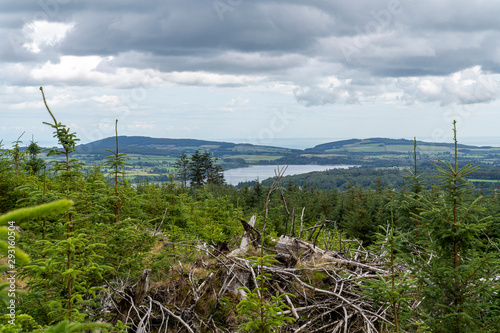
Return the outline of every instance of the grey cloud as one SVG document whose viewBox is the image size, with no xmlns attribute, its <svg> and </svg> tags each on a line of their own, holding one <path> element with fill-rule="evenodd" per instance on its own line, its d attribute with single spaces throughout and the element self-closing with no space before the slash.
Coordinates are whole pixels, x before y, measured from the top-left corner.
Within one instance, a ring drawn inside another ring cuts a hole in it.
<svg viewBox="0 0 500 333">
<path fill-rule="evenodd" d="M 203 57 L 191 56 L 170 56 L 166 57 L 150 54 L 146 54 L 133 51 L 119 54 L 111 60 L 107 59 L 103 60 L 98 69 L 104 72 L 111 72 L 117 67 L 131 67 L 144 69 L 151 68 L 164 72 L 181 71 L 207 71 L 225 74 L 250 74 L 254 73 L 267 75 L 273 73 L 277 75 L 291 68 L 296 68 L 301 66 L 307 61 L 307 57 L 299 54 L 286 54 L 269 52 L 247 53 L 229 51 L 217 53 L 207 53 Z"/>
<path fill-rule="evenodd" d="M 76 26 L 61 47 L 61 52 L 83 55 L 94 54 L 107 55 L 134 50 L 163 56 L 182 55 L 203 55 L 210 52 L 232 50 L 247 52 L 275 51 L 284 52 L 309 49 L 318 35 L 327 35 L 335 25 L 328 14 L 308 5 L 302 5 L 273 2 L 244 2 L 225 16 L 225 20 L 221 23 L 211 2 L 190 1 L 175 1 L 164 2 L 160 5 L 149 7 L 149 11 L 145 11 L 123 13 L 119 12 L 89 10 L 78 13 L 75 17 Z"/>
<path fill-rule="evenodd" d="M 316 105 L 342 103 L 357 103 L 364 98 L 383 93 L 376 85 L 387 78 L 444 77 L 477 66 L 483 69 L 483 77 L 500 72 L 498 56 L 500 52 L 500 2 L 474 2 L 462 0 L 420 1 L 386 0 L 342 1 L 320 0 L 245 0 L 230 3 L 231 9 L 221 15 L 214 6 L 214 1 L 185 0 L 145 1 L 92 0 L 86 1 L 55 0 L 45 2 L 29 3 L 17 1 L 5 1 L 0 16 L 0 35 L 18 36 L 17 49 L 8 43 L 0 44 L 0 59 L 5 62 L 21 62 L 39 64 L 49 61 L 56 63 L 61 55 L 85 56 L 90 55 L 113 56 L 113 59 L 104 59 L 96 69 L 104 73 L 115 73 L 119 67 L 142 69 L 151 68 L 165 73 L 201 71 L 222 74 L 267 76 L 269 80 L 287 81 L 298 87 L 295 93 L 297 101 L 305 105 Z M 61 43 L 45 48 L 37 55 L 22 48 L 22 26 L 37 17 L 59 22 L 74 22 L 74 27 Z M 436 96 L 405 83 L 403 87 L 405 100 L 446 103 L 481 103 L 499 98 L 497 93 L 484 94 L 479 98 L 464 87 L 441 86 Z M 354 80 L 341 88 L 326 88 L 319 83 L 327 76 L 335 76 L 342 80 Z M 78 85 L 78 78 L 70 83 Z M 39 4 L 57 4 L 50 7 Z M 82 80 L 82 84 L 92 83 Z"/>
</svg>

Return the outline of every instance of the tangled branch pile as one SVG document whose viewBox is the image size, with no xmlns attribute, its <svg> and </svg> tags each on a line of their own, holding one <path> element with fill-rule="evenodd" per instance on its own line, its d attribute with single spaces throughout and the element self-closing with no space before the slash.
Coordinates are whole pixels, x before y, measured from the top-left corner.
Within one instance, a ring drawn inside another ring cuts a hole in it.
<svg viewBox="0 0 500 333">
<path fill-rule="evenodd" d="M 384 267 L 384 253 L 369 253 L 358 241 L 346 241 L 346 248 L 341 251 L 323 250 L 301 239 L 282 236 L 278 241 L 273 251 L 281 264 L 263 268 L 264 272 L 271 275 L 271 283 L 267 286 L 269 295 L 289 293 L 296 297 L 285 297 L 289 309 L 283 313 L 296 318 L 296 322 L 281 328 L 281 332 L 378 332 L 381 326 L 391 324 L 385 317 L 387 308 L 375 305 L 372 299 L 365 298 L 359 287 L 361 278 L 373 278 L 390 274 Z M 107 311 L 116 314 L 115 321 L 119 319 L 131 323 L 136 332 L 235 332 L 238 327 L 235 310 L 237 302 L 246 295 L 239 287 L 245 286 L 251 289 L 257 286 L 258 267 L 253 267 L 247 259 L 223 253 L 213 246 L 187 246 L 202 255 L 190 266 L 180 264 L 172 269 L 172 278 L 167 282 L 150 286 L 148 292 L 142 295 L 141 301 L 137 297 L 145 287 L 139 283 L 144 280 L 144 274 L 133 287 L 123 285 L 108 289 Z"/>
</svg>

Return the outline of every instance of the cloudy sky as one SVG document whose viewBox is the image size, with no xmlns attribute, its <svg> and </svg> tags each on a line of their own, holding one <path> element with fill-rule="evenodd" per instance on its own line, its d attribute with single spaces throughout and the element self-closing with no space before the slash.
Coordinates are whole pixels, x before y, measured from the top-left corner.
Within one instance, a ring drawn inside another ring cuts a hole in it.
<svg viewBox="0 0 500 333">
<path fill-rule="evenodd" d="M 36 1 L 0 0 L 0 137 L 7 146 L 24 132 L 23 141 L 28 142 L 32 138 L 44 145 L 56 145 L 50 127 L 41 123 L 52 120 L 44 107 L 39 87 L 43 86 L 49 104 L 57 119 L 75 131 L 83 143 L 114 135 L 114 120 L 119 118 L 119 134 L 124 135 L 221 140 L 277 145 L 294 144 L 290 137 L 317 143 L 343 138 L 389 137 L 450 141 L 452 120 L 456 118 L 462 142 L 500 137 L 500 1 L 424 0 L 366 0 L 362 1 L 306 0 L 142 0 L 44 0 Z"/>
</svg>

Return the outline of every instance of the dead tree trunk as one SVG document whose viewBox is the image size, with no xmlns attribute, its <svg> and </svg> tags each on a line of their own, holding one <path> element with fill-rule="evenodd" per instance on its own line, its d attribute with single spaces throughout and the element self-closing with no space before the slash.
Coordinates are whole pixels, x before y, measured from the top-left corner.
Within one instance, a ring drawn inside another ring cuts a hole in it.
<svg viewBox="0 0 500 333">
<path fill-rule="evenodd" d="M 242 219 L 239 219 L 243 226 L 245 230 L 245 232 L 242 238 L 239 248 L 233 251 L 228 255 L 235 256 L 244 254 L 248 251 L 250 243 L 256 248 L 260 247 L 261 243 L 261 235 L 259 231 L 255 227 L 256 217 L 254 214 L 248 222 Z"/>
<path fill-rule="evenodd" d="M 149 281 L 151 270 L 146 268 L 139 278 L 139 279 L 133 286 L 125 288 L 123 295 L 119 295 L 122 297 L 120 301 L 116 302 L 117 306 L 118 314 L 115 321 L 119 320 L 125 323 L 132 321 L 138 316 L 139 312 L 138 308 L 141 303 L 146 295 L 149 289 Z"/>
</svg>

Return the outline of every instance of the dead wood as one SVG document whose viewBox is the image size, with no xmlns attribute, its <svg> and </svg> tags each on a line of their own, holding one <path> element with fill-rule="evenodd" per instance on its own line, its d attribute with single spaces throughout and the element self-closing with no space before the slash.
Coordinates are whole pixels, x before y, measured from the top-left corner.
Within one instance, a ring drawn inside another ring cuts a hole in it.
<svg viewBox="0 0 500 333">
<path fill-rule="evenodd" d="M 137 308 L 143 300 L 149 288 L 149 281 L 151 270 L 149 269 L 145 269 L 135 284 L 131 286 L 125 286 L 122 292 L 117 292 L 115 295 L 118 299 L 113 298 L 113 300 L 116 305 L 117 316 L 116 317 L 115 322 L 119 320 L 125 323 L 131 321 L 133 322 L 139 313 Z"/>
<path fill-rule="evenodd" d="M 375 306 L 374 300 L 367 299 L 360 290 L 361 277 L 377 278 L 390 273 L 383 267 L 386 260 L 379 251 L 369 252 L 358 242 L 350 240 L 349 250 L 335 251 L 322 249 L 309 242 L 297 238 L 281 236 L 275 247 L 276 256 L 283 264 L 264 267 L 264 272 L 270 275 L 271 280 L 262 296 L 266 299 L 277 293 L 294 295 L 283 299 L 290 309 L 282 312 L 295 318 L 296 322 L 283 328 L 281 332 L 379 332 L 391 325 L 386 316 L 386 308 L 381 305 Z M 235 311 L 238 300 L 246 296 L 239 287 L 244 286 L 253 289 L 257 284 L 257 273 L 248 259 L 227 255 L 209 244 L 192 245 L 179 243 L 178 246 L 184 246 L 191 251 L 203 252 L 206 258 L 213 258 L 201 265 L 198 260 L 191 266 L 185 263 L 173 271 L 169 280 L 148 290 L 139 281 L 147 281 L 141 277 L 132 287 L 122 288 L 122 292 L 110 291 L 111 295 L 121 294 L 123 304 L 129 304 L 128 308 L 120 308 L 120 314 L 133 324 L 132 329 L 137 332 L 234 332 L 239 329 Z M 234 302 L 229 308 L 225 305 L 230 298 Z M 144 277 L 148 276 L 145 270 Z"/>
<path fill-rule="evenodd" d="M 244 227 L 245 232 L 242 238 L 241 243 L 239 248 L 231 252 L 230 256 L 234 256 L 246 254 L 249 248 L 249 245 L 252 244 L 254 248 L 259 248 L 261 245 L 261 233 L 254 227 L 256 220 L 256 215 L 253 215 L 249 221 L 247 222 L 239 217 L 238 219 Z"/>
</svg>

